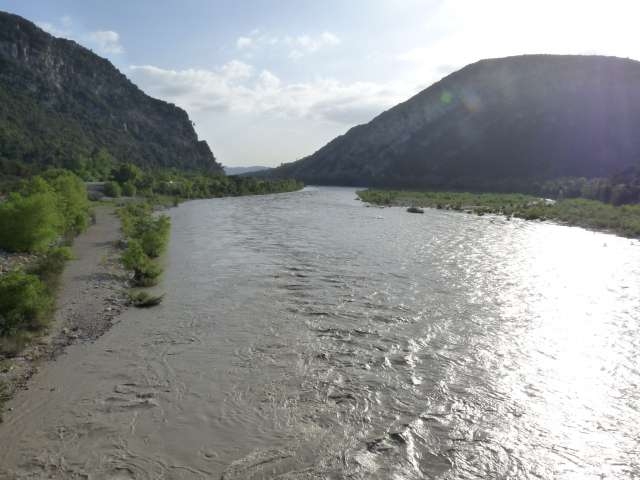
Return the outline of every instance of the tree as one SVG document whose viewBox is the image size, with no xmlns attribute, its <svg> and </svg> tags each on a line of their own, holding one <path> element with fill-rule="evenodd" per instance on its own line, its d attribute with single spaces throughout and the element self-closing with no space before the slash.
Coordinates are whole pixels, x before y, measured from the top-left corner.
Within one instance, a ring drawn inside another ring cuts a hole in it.
<svg viewBox="0 0 640 480">
<path fill-rule="evenodd" d="M 127 182 L 131 182 L 135 184 L 143 177 L 143 173 L 141 169 L 134 165 L 130 163 L 121 163 L 118 167 L 113 173 L 113 177 L 118 183 L 123 184 Z"/>
<path fill-rule="evenodd" d="M 70 172 L 62 170 L 52 170 L 44 174 L 55 193 L 57 198 L 58 208 L 63 220 L 63 234 L 77 234 L 85 230 L 89 222 L 88 209 L 89 211 L 89 203 L 86 188 L 83 181 L 77 176 Z"/>
<path fill-rule="evenodd" d="M 120 185 L 116 182 L 110 181 L 111 182 L 106 182 L 104 186 L 104 193 L 106 196 L 116 198 L 121 196 L 121 189 Z"/>
<path fill-rule="evenodd" d="M 18 193 L 12 193 L 7 201 L 0 203 L 0 247 L 10 251 L 31 252 L 38 252 L 43 251 L 57 239 L 61 228 L 64 223 L 57 206 L 57 198 L 51 193 L 36 193 L 28 196 L 24 196 Z"/>
<path fill-rule="evenodd" d="M 136 194 L 136 186 L 131 182 L 125 182 L 122 186 L 122 194 L 125 196 L 130 197 L 134 197 Z"/>
</svg>

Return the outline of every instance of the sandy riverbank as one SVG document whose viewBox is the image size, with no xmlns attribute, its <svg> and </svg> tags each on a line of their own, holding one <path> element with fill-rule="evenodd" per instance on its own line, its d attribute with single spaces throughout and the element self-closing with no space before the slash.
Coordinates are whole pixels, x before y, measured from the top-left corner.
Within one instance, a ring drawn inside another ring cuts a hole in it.
<svg viewBox="0 0 640 480">
<path fill-rule="evenodd" d="M 96 209 L 96 222 L 75 240 L 73 247 L 74 260 L 69 261 L 62 275 L 56 301 L 56 311 L 49 331 L 34 344 L 26 348 L 18 357 L 4 361 L 0 370 L 0 382 L 6 382 L 10 394 L 14 394 L 18 389 L 29 389 L 29 379 L 38 371 L 38 367 L 44 362 L 53 360 L 64 351 L 65 347 L 73 343 L 91 341 L 97 338 L 110 328 L 126 305 L 125 284 L 125 273 L 118 261 L 117 243 L 120 238 L 119 219 L 115 216 L 113 207 L 101 206 Z M 10 410 L 5 416 L 11 415 Z"/>
</svg>

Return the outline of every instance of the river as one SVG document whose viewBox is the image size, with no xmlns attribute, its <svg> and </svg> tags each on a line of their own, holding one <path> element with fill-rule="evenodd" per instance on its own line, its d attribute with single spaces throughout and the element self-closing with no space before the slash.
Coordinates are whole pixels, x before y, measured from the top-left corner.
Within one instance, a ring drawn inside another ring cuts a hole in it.
<svg viewBox="0 0 640 480">
<path fill-rule="evenodd" d="M 355 199 L 354 189 L 308 187 L 301 192 L 255 197 L 228 198 L 188 202 L 170 211 L 173 224 L 166 274 L 159 289 L 168 293 L 163 304 L 153 309 L 126 311 L 118 324 L 94 344 L 73 346 L 59 360 L 43 367 L 7 424 L 0 427 L 1 444 L 13 444 L 12 452 L 4 455 L 5 478 L 178 479 L 216 478 L 233 479 L 485 479 L 640 478 L 640 242 L 578 228 L 429 209 L 422 215 L 408 214 L 404 209 L 368 207 Z"/>
</svg>

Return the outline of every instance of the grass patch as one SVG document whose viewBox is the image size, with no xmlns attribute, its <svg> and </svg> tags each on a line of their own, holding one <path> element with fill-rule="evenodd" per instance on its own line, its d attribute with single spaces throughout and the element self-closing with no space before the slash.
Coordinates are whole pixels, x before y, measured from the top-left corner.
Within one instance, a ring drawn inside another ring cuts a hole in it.
<svg viewBox="0 0 640 480">
<path fill-rule="evenodd" d="M 616 206 L 598 201 L 577 198 L 567 199 L 551 202 L 530 195 L 457 192 L 370 190 L 356 192 L 360 199 L 369 203 L 386 206 L 409 206 L 434 208 L 461 211 L 481 215 L 490 213 L 516 217 L 531 220 L 552 220 L 565 224 L 599 230 L 610 231 L 626 237 L 640 237 L 640 204 Z"/>
</svg>

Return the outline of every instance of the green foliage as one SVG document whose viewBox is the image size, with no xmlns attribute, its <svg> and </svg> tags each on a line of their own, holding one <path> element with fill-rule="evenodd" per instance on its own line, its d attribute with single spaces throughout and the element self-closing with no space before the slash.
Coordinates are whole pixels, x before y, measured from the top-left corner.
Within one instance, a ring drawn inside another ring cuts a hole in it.
<svg viewBox="0 0 640 480">
<path fill-rule="evenodd" d="M 118 167 L 112 174 L 115 181 L 122 185 L 128 182 L 130 182 L 134 184 L 138 181 L 143 177 L 143 173 L 141 169 L 135 165 L 128 163 L 121 163 Z"/>
<path fill-rule="evenodd" d="M 138 190 L 148 197 L 155 195 L 177 198 L 188 199 L 278 193 L 298 190 L 304 187 L 302 183 L 291 179 L 277 180 L 238 176 L 210 175 L 182 172 L 175 170 L 169 170 L 152 173 L 148 172 L 142 175 L 136 183 Z"/>
<path fill-rule="evenodd" d="M 126 182 L 122 185 L 122 194 L 125 196 L 129 197 L 133 197 L 135 196 L 137 191 L 136 187 L 134 183 L 130 181 Z"/>
<path fill-rule="evenodd" d="M 24 251 L 39 252 L 44 250 L 62 236 L 69 236 L 77 234 L 86 228 L 89 222 L 89 203 L 84 183 L 75 175 L 70 172 L 62 170 L 50 170 L 43 174 L 22 182 L 17 187 L 17 191 L 12 193 L 6 202 L 0 202 L 0 247 L 10 251 Z"/>
<path fill-rule="evenodd" d="M 566 224 L 601 230 L 611 231 L 627 237 L 640 237 L 640 205 L 628 205 L 616 206 L 595 200 L 579 199 L 565 199 L 552 204 L 540 203 L 523 208 L 514 212 L 514 216 L 529 219 L 547 219 L 556 221 Z"/>
<path fill-rule="evenodd" d="M 148 308 L 160 304 L 164 297 L 164 295 L 154 296 L 146 292 L 142 291 L 143 292 L 132 293 L 128 296 L 130 301 L 135 307 L 140 308 Z"/>
<path fill-rule="evenodd" d="M 140 241 L 144 251 L 150 258 L 155 258 L 161 255 L 167 246 L 171 225 L 169 217 L 164 214 L 156 218 L 150 217 L 141 217 L 135 224 L 134 231 L 132 236 Z"/>
<path fill-rule="evenodd" d="M 109 197 L 116 198 L 120 197 L 122 192 L 120 185 L 117 182 L 113 181 L 109 181 L 111 182 L 106 182 L 104 186 L 104 194 Z"/>
<path fill-rule="evenodd" d="M 594 200 L 576 198 L 559 200 L 555 202 L 520 194 L 476 194 L 464 192 L 422 192 L 375 190 L 364 190 L 356 193 L 364 201 L 380 205 L 408 205 L 466 211 L 479 214 L 492 213 L 508 215 L 530 220 L 540 219 L 557 221 L 562 223 L 601 230 L 606 230 L 630 237 L 640 237 L 640 205 L 627 205 L 617 206 Z"/>
<path fill-rule="evenodd" d="M 606 203 L 610 203 L 616 206 L 627 204 L 640 203 L 640 166 L 629 168 L 622 172 L 607 178 L 560 178 L 544 182 L 539 190 L 540 194 L 553 199 L 581 198 L 600 201 Z"/>
<path fill-rule="evenodd" d="M 134 275 L 133 280 L 136 285 L 145 286 L 150 286 L 156 283 L 158 278 L 162 272 L 160 268 L 151 260 L 145 252 L 139 240 L 135 239 L 130 239 L 126 248 L 121 258 L 123 264 L 126 269 L 132 271 Z"/>
<path fill-rule="evenodd" d="M 221 170 L 205 142 L 200 142 L 185 112 L 175 106 L 147 96 L 108 62 L 89 51 L 67 42 L 54 42 L 49 35 L 26 22 L 17 21 L 0 11 L 0 30 L 6 45 L 30 45 L 29 54 L 12 57 L 10 48 L 0 51 L 0 174 L 32 175 L 48 167 L 67 168 L 88 181 L 107 181 L 113 165 L 124 160 L 150 168 L 173 165 L 196 170 Z M 69 68 L 58 68 L 55 75 L 51 75 L 52 65 L 64 65 Z"/>
<path fill-rule="evenodd" d="M 36 193 L 28 196 L 24 196 L 18 193 L 10 194 L 9 200 L 0 203 L 0 247 L 9 251 L 28 252 L 39 252 L 44 250 L 56 240 L 61 230 L 62 218 L 57 206 L 55 195 L 48 193 Z"/>
<path fill-rule="evenodd" d="M 69 171 L 61 170 L 52 170 L 45 172 L 44 177 L 52 188 L 56 195 L 58 208 L 63 220 L 62 233 L 69 235 L 76 235 L 86 229 L 89 223 L 89 201 L 87 195 L 87 191 L 83 181 L 77 176 Z"/>
<path fill-rule="evenodd" d="M 482 211 L 483 213 L 496 212 L 511 214 L 515 209 L 533 202 L 537 202 L 540 200 L 534 196 L 519 194 L 479 193 L 434 191 L 423 191 L 419 192 L 409 191 L 377 190 L 364 190 L 356 193 L 363 201 L 380 205 L 414 206 L 458 210 Z"/>
<path fill-rule="evenodd" d="M 49 250 L 46 254 L 41 257 L 29 271 L 29 273 L 36 275 L 41 279 L 50 291 L 54 291 L 57 286 L 59 277 L 63 270 L 67 261 L 72 259 L 73 255 L 71 249 L 68 247 L 57 247 Z"/>
<path fill-rule="evenodd" d="M 168 242 L 171 224 L 168 215 L 154 216 L 153 209 L 148 202 L 142 203 L 130 203 L 118 210 L 124 235 L 128 240 L 127 248 L 123 254 L 122 261 L 126 269 L 134 272 L 133 280 L 136 285 L 143 286 L 149 286 L 155 284 L 162 270 L 152 259 L 158 257 L 166 248 Z"/>
<path fill-rule="evenodd" d="M 165 215 L 154 216 L 150 204 L 146 203 L 129 204 L 119 210 L 119 215 L 121 219 L 122 227 L 125 236 L 135 239 L 139 241 L 146 255 L 152 258 L 156 258 L 162 254 L 168 243 L 171 225 L 169 217 Z"/>
<path fill-rule="evenodd" d="M 19 330 L 37 330 L 45 326 L 46 314 L 52 306 L 52 299 L 42 281 L 37 276 L 17 271 L 13 271 L 0 278 L 0 336 L 15 335 Z"/>
</svg>

